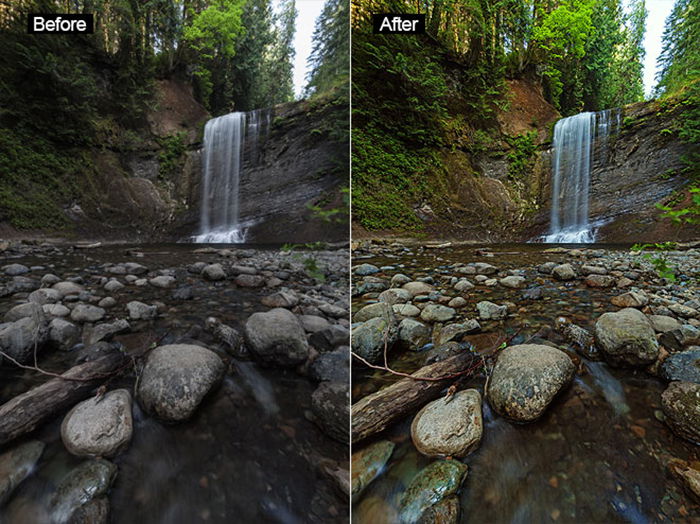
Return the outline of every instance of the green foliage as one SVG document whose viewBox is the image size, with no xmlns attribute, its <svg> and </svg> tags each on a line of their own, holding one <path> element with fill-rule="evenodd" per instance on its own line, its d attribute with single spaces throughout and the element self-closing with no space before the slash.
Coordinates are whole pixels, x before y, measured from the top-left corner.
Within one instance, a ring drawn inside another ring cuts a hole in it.
<svg viewBox="0 0 700 524">
<path fill-rule="evenodd" d="M 667 257 L 663 252 L 675 249 L 677 243 L 671 242 L 661 242 L 663 243 L 643 244 L 636 244 L 631 247 L 632 251 L 639 252 L 649 249 L 653 250 L 655 254 L 649 253 L 645 253 L 641 256 L 650 262 L 659 276 L 671 282 L 676 282 L 675 268 L 668 263 Z"/>
<path fill-rule="evenodd" d="M 339 88 L 347 95 L 349 84 L 349 72 L 350 58 L 349 54 L 350 36 L 350 6 L 348 0 L 326 0 L 323 10 L 316 23 L 313 40 L 313 49 L 308 59 L 307 94 L 318 93 Z"/>
<path fill-rule="evenodd" d="M 344 223 L 348 221 L 349 215 L 349 187 L 342 187 L 340 191 L 342 198 L 342 206 L 327 208 L 329 202 L 322 202 L 315 204 L 307 204 L 307 208 L 312 212 L 315 218 L 327 223 Z"/>
<path fill-rule="evenodd" d="M 507 155 L 509 165 L 509 177 L 515 179 L 522 177 L 531 166 L 537 147 L 536 143 L 537 135 L 536 130 L 525 133 L 508 138 L 509 145 L 514 149 Z"/>
<path fill-rule="evenodd" d="M 696 186 L 692 186 L 687 190 L 690 197 L 690 206 L 678 209 L 673 209 L 673 206 L 659 204 L 655 207 L 665 212 L 661 216 L 664 218 L 668 218 L 675 224 L 700 224 L 700 187 Z"/>
<path fill-rule="evenodd" d="M 158 139 L 161 147 L 161 151 L 158 158 L 159 164 L 159 177 L 166 178 L 172 174 L 181 167 L 184 155 L 186 151 L 186 132 L 182 132 Z"/>
</svg>

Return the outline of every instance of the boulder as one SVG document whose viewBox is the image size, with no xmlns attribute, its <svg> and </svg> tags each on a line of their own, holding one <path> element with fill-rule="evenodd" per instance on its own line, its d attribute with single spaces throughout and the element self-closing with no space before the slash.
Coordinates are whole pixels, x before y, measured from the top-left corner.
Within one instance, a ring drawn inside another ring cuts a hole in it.
<svg viewBox="0 0 700 524">
<path fill-rule="evenodd" d="M 468 466 L 456 460 L 441 460 L 432 463 L 416 474 L 401 497 L 399 502 L 400 522 L 405 523 L 417 523 L 424 512 L 444 499 L 457 493 L 467 475 Z"/>
<path fill-rule="evenodd" d="M 72 323 L 60 318 L 54 318 L 49 324 L 48 340 L 60 349 L 63 350 L 68 350 L 80 341 L 81 331 L 79 327 Z"/>
<path fill-rule="evenodd" d="M 558 280 L 563 281 L 567 281 L 572 280 L 576 278 L 576 272 L 570 264 L 566 263 L 552 267 L 551 274 Z"/>
<path fill-rule="evenodd" d="M 685 382 L 672 382 L 662 394 L 662 409 L 665 416 L 665 421 L 674 432 L 680 437 L 690 441 L 696 444 L 700 444 L 700 384 Z"/>
<path fill-rule="evenodd" d="M 349 384 L 337 382 L 322 382 L 312 395 L 311 403 L 312 411 L 316 421 L 326 434 L 332 438 L 344 444 L 348 444 L 350 436 L 350 405 Z"/>
<path fill-rule="evenodd" d="M 700 384 L 700 347 L 695 347 L 698 349 L 690 349 L 676 353 L 670 354 L 661 364 L 659 369 L 661 377 L 669 382 L 676 381 L 690 382 Z"/>
<path fill-rule="evenodd" d="M 0 455 L 0 508 L 5 503 L 16 488 L 32 473 L 44 450 L 45 446 L 43 442 L 34 440 L 19 445 L 6 451 Z"/>
<path fill-rule="evenodd" d="M 550 346 L 531 344 L 524 344 L 508 347 L 500 353 L 488 383 L 486 392 L 490 405 L 502 416 L 518 422 L 531 422 L 540 417 L 554 398 L 574 378 L 575 366 L 567 354 Z"/>
<path fill-rule="evenodd" d="M 77 295 L 86 290 L 82 286 L 73 282 L 63 281 L 64 282 L 59 282 L 53 285 L 52 288 L 60 293 L 62 297 L 70 295 Z"/>
<path fill-rule="evenodd" d="M 156 277 L 152 278 L 148 281 L 152 286 L 160 288 L 167 288 L 171 287 L 175 284 L 176 280 L 173 276 L 161 275 Z"/>
<path fill-rule="evenodd" d="M 389 350 L 396 343 L 398 336 L 398 330 L 395 320 L 389 321 L 384 317 L 377 317 L 369 320 L 358 325 L 353 328 L 351 337 L 352 351 L 356 353 L 369 362 L 374 364 L 380 360 L 383 355 L 385 344 Z"/>
<path fill-rule="evenodd" d="M 424 282 L 416 281 L 405 283 L 402 288 L 410 293 L 412 297 L 420 295 L 426 295 L 431 293 L 435 291 L 434 287 Z"/>
<path fill-rule="evenodd" d="M 202 269 L 202 275 L 206 280 L 213 281 L 217 281 L 222 280 L 226 278 L 226 274 L 221 264 L 216 263 L 206 266 Z"/>
<path fill-rule="evenodd" d="M 478 447 L 483 433 L 483 427 L 481 407 L 481 395 L 476 389 L 469 389 L 458 392 L 450 398 L 443 397 L 429 403 L 420 410 L 413 420 L 411 427 L 411 437 L 415 447 L 421 453 L 430 457 L 448 456 L 457 457 L 464 457 Z"/>
<path fill-rule="evenodd" d="M 451 320 L 456 316 L 456 312 L 453 308 L 437 304 L 428 304 L 422 311 L 420 317 L 427 322 L 445 322 Z"/>
<path fill-rule="evenodd" d="M 38 351 L 48 338 L 48 328 L 44 320 L 38 320 L 32 317 L 24 317 L 14 322 L 2 325 L 0 329 L 0 349 L 8 355 L 21 363 L 25 363 L 31 358 L 34 353 L 35 347 Z"/>
<path fill-rule="evenodd" d="M 4 322 L 14 322 L 23 318 L 31 317 L 43 322 L 45 318 L 43 306 L 36 302 L 28 302 L 12 307 L 4 316 Z"/>
<path fill-rule="evenodd" d="M 643 307 L 647 305 L 649 301 L 647 297 L 644 294 L 632 291 L 614 297 L 610 300 L 612 304 L 618 307 L 625 308 L 639 308 Z"/>
<path fill-rule="evenodd" d="M 659 346 L 652 326 L 646 316 L 637 309 L 627 308 L 617 312 L 604 313 L 596 322 L 594 332 L 596 344 L 608 361 L 615 365 L 647 366 L 657 359 L 659 352 Z"/>
<path fill-rule="evenodd" d="M 79 304 L 71 311 L 71 319 L 77 322 L 96 322 L 104 318 L 106 311 L 99 307 L 87 304 Z"/>
<path fill-rule="evenodd" d="M 157 310 L 157 306 L 153 305 L 148 305 L 144 303 L 137 301 L 130 301 L 126 306 L 129 313 L 129 317 L 133 320 L 147 320 L 156 318 L 158 312 Z"/>
<path fill-rule="evenodd" d="M 351 469 L 351 475 L 352 495 L 353 501 L 357 500 L 368 485 L 379 476 L 394 451 L 395 445 L 392 441 L 382 440 L 371 444 L 357 451 L 353 452 L 351 460 L 352 464 Z"/>
<path fill-rule="evenodd" d="M 515 289 L 523 288 L 526 284 L 526 280 L 524 277 L 511 275 L 503 278 L 499 280 L 500 284 L 505 287 Z"/>
<path fill-rule="evenodd" d="M 74 513 L 80 508 L 95 499 L 106 495 L 117 474 L 117 466 L 110 462 L 100 459 L 84 462 L 72 470 L 61 480 L 49 502 L 49 508 L 51 515 L 51 522 L 64 524 L 69 521 Z"/>
<path fill-rule="evenodd" d="M 441 346 L 451 341 L 456 340 L 467 334 L 480 331 L 481 327 L 477 320 L 471 319 L 461 323 L 450 324 L 443 327 L 436 336 L 434 342 L 436 346 Z"/>
<path fill-rule="evenodd" d="M 399 323 L 398 330 L 398 337 L 400 341 L 405 343 L 410 349 L 417 349 L 422 347 L 430 341 L 431 335 L 431 331 L 429 327 L 418 321 L 411 318 L 405 318 Z"/>
<path fill-rule="evenodd" d="M 61 426 L 61 437 L 65 447 L 71 454 L 79 456 L 92 456 L 111 457 L 116 455 L 130 442 L 133 431 L 132 408 L 132 401 L 130 392 L 125 389 L 118 389 L 107 392 L 102 398 L 93 397 L 74 406 L 65 417 Z"/>
<path fill-rule="evenodd" d="M 86 340 L 86 345 L 91 345 L 104 340 L 108 340 L 113 336 L 120 333 L 128 332 L 131 328 L 129 322 L 123 319 L 118 319 L 111 323 L 104 323 L 96 325 L 90 330 Z"/>
<path fill-rule="evenodd" d="M 498 305 L 488 301 L 480 301 L 476 306 L 479 316 L 483 320 L 496 320 L 505 319 L 508 314 L 508 310 L 507 306 L 503 305 Z"/>
<path fill-rule="evenodd" d="M 168 422 L 177 422 L 190 418 L 203 399 L 221 380 L 225 371 L 225 367 L 221 360 L 215 353 L 201 346 L 184 344 L 158 346 L 148 354 L 147 360 L 138 382 L 136 394 L 140 405 L 148 413 Z"/>
<path fill-rule="evenodd" d="M 255 313 L 249 317 L 245 325 L 245 337 L 252 355 L 261 362 L 270 365 L 277 365 L 285 367 L 292 367 L 304 362 L 308 358 L 309 350 L 304 329 L 298 318 L 287 309 L 276 308 L 264 313 Z"/>
</svg>

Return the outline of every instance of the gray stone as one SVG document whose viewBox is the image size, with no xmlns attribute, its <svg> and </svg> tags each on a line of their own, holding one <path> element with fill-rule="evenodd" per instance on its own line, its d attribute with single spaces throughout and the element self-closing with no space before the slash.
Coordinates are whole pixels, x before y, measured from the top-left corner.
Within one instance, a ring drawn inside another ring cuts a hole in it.
<svg viewBox="0 0 700 524">
<path fill-rule="evenodd" d="M 353 268 L 353 274 L 360 276 L 365 276 L 377 273 L 381 270 L 372 264 L 361 264 Z"/>
<path fill-rule="evenodd" d="M 108 340 L 116 334 L 127 332 L 131 329 L 130 324 L 125 319 L 118 319 L 111 323 L 104 323 L 94 326 L 86 338 L 86 344 L 91 345 L 104 340 Z"/>
<path fill-rule="evenodd" d="M 304 328 L 307 333 L 312 333 L 323 330 L 331 325 L 328 320 L 322 317 L 314 315 L 300 315 L 299 318 Z"/>
<path fill-rule="evenodd" d="M 649 299 L 643 294 L 635 291 L 631 291 L 618 296 L 616 296 L 611 298 L 611 303 L 617 307 L 626 308 L 628 307 L 639 308 L 646 306 L 649 302 Z"/>
<path fill-rule="evenodd" d="M 660 374 L 662 378 L 668 381 L 679 381 L 696 383 L 700 384 L 700 348 L 696 348 L 671 354 L 663 361 L 660 367 Z"/>
<path fill-rule="evenodd" d="M 672 382 L 662 394 L 662 409 L 665 416 L 665 421 L 673 431 L 679 436 L 696 444 L 700 444 L 700 384 L 685 382 Z"/>
<path fill-rule="evenodd" d="M 418 321 L 411 318 L 405 318 L 399 323 L 398 330 L 398 336 L 399 340 L 407 344 L 410 349 L 418 349 L 422 347 L 430 341 L 431 331 L 429 327 Z"/>
<path fill-rule="evenodd" d="M 261 303 L 267 307 L 276 308 L 292 308 L 299 303 L 299 299 L 295 295 L 290 292 L 281 291 L 270 295 L 266 296 L 261 299 Z"/>
<path fill-rule="evenodd" d="M 503 278 L 499 280 L 500 284 L 505 287 L 515 289 L 523 288 L 526 284 L 526 280 L 524 277 L 511 275 Z"/>
<path fill-rule="evenodd" d="M 95 459 L 84 462 L 69 472 L 60 482 L 50 501 L 51 522 L 65 524 L 77 509 L 96 498 L 103 496 L 107 493 L 117 474 L 117 466 L 110 462 L 100 459 Z"/>
<path fill-rule="evenodd" d="M 21 363 L 27 362 L 34 353 L 35 348 L 40 349 L 47 339 L 48 335 L 48 330 L 47 325 L 43 319 L 39 320 L 32 317 L 24 317 L 14 322 L 7 324 L 0 328 L 0 349 L 8 355 Z"/>
<path fill-rule="evenodd" d="M 682 324 L 679 328 L 664 332 L 659 339 L 663 346 L 670 351 L 682 351 L 685 347 L 693 345 L 700 345 L 700 329 L 688 324 Z"/>
<path fill-rule="evenodd" d="M 131 393 L 125 389 L 117 389 L 106 393 L 102 398 L 93 397 L 74 406 L 65 417 L 61 426 L 61 437 L 64 445 L 71 454 L 79 456 L 94 456 L 111 457 L 116 455 L 130 442 L 133 432 L 132 407 Z"/>
<path fill-rule="evenodd" d="M 44 320 L 45 317 L 43 309 L 41 305 L 35 302 L 27 302 L 13 307 L 5 314 L 4 319 L 5 322 L 13 322 L 23 318 L 30 317 L 40 320 Z"/>
<path fill-rule="evenodd" d="M 403 523 L 417 523 L 425 511 L 439 503 L 444 499 L 456 494 L 467 475 L 468 466 L 456 460 L 440 460 L 430 464 L 416 474 L 401 497 L 399 503 L 399 521 Z"/>
<path fill-rule="evenodd" d="M 350 405 L 349 384 L 337 382 L 323 382 L 317 388 L 312 395 L 312 411 L 316 421 L 321 428 L 327 435 L 336 440 L 343 443 L 348 444 L 350 435 L 349 427 L 350 417 Z"/>
<path fill-rule="evenodd" d="M 648 317 L 654 329 L 657 333 L 663 333 L 674 330 L 680 328 L 681 324 L 679 321 L 672 317 L 663 315 L 649 315 Z"/>
<path fill-rule="evenodd" d="M 64 282 L 59 282 L 53 285 L 52 288 L 60 293 L 62 297 L 70 295 L 77 295 L 86 290 L 82 286 L 73 282 L 63 281 Z"/>
<path fill-rule="evenodd" d="M 42 308 L 43 312 L 47 315 L 54 317 L 65 317 L 70 314 L 70 310 L 65 306 L 61 304 L 45 304 Z"/>
<path fill-rule="evenodd" d="M 400 315 L 406 317 L 417 317 L 420 313 L 420 309 L 412 304 L 396 304 L 392 306 L 392 310 L 395 314 Z"/>
<path fill-rule="evenodd" d="M 62 350 L 67 350 L 73 347 L 80 340 L 81 332 L 80 328 L 74 324 L 60 318 L 54 318 L 49 324 L 49 329 L 48 340 L 52 342 Z"/>
<path fill-rule="evenodd" d="M 557 280 L 564 281 L 572 280 L 576 278 L 576 273 L 574 269 L 569 263 L 556 266 L 552 268 L 552 274 Z"/>
<path fill-rule="evenodd" d="M 327 381 L 343 383 L 349 383 L 349 348 L 346 346 L 342 346 L 331 352 L 319 354 L 309 366 L 309 376 L 313 379 L 320 382 Z"/>
<path fill-rule="evenodd" d="M 435 291 L 435 288 L 429 284 L 424 282 L 414 281 L 403 285 L 402 288 L 410 293 L 412 297 L 420 295 L 426 295 L 431 293 Z"/>
<path fill-rule="evenodd" d="M 346 327 L 336 324 L 314 333 L 309 338 L 309 342 L 313 347 L 322 352 L 332 351 L 339 346 L 348 346 L 350 333 Z"/>
<path fill-rule="evenodd" d="M 596 322 L 594 332 L 596 343 L 606 359 L 611 363 L 617 365 L 645 366 L 651 364 L 658 358 L 659 348 L 651 323 L 644 314 L 634 308 L 627 308 L 617 312 L 603 314 Z"/>
<path fill-rule="evenodd" d="M 490 264 L 482 262 L 477 263 L 473 264 L 477 274 L 489 276 L 490 275 L 494 275 L 498 272 L 498 268 Z"/>
<path fill-rule="evenodd" d="M 298 365 L 308 358 L 309 350 L 303 326 L 297 317 L 287 309 L 277 308 L 264 313 L 255 313 L 248 318 L 245 327 L 245 336 L 250 350 L 255 358 L 266 364 L 289 367 Z"/>
<path fill-rule="evenodd" d="M 12 448 L 0 455 L 0 508 L 7 501 L 15 489 L 32 473 L 44 450 L 45 446 L 43 442 L 33 440 L 19 445 Z"/>
<path fill-rule="evenodd" d="M 176 280 L 174 277 L 166 275 L 160 275 L 149 280 L 149 284 L 155 287 L 162 288 L 170 288 L 175 284 Z"/>
<path fill-rule="evenodd" d="M 508 314 L 508 308 L 504 305 L 498 305 L 488 301 L 481 301 L 476 306 L 480 319 L 485 320 L 496 320 L 505 319 Z"/>
<path fill-rule="evenodd" d="M 406 303 L 410 301 L 412 297 L 410 292 L 404 289 L 398 288 L 392 288 L 381 292 L 378 298 L 382 302 L 392 305 L 402 303 Z"/>
<path fill-rule="evenodd" d="M 434 342 L 436 346 L 441 346 L 451 341 L 460 339 L 464 335 L 480 331 L 481 327 L 477 320 L 471 319 L 461 323 L 455 323 L 444 326 L 439 332 L 435 338 Z"/>
<path fill-rule="evenodd" d="M 128 274 L 137 275 L 142 275 L 148 272 L 148 268 L 138 263 L 132 262 L 128 262 L 123 265 L 125 270 Z"/>
<path fill-rule="evenodd" d="M 28 301 L 43 305 L 48 304 L 52 304 L 60 301 L 61 297 L 62 299 L 61 293 L 56 290 L 47 288 L 41 288 L 29 294 Z"/>
<path fill-rule="evenodd" d="M 239 274 L 233 281 L 240 287 L 252 288 L 263 287 L 265 284 L 265 278 L 259 275 Z"/>
<path fill-rule="evenodd" d="M 21 264 L 13 263 L 14 264 L 7 265 L 2 268 L 5 274 L 9 276 L 16 276 L 28 273 L 30 270 L 28 267 Z"/>
<path fill-rule="evenodd" d="M 594 274 L 586 277 L 585 282 L 586 286 L 597 288 L 606 288 L 615 286 L 616 282 L 615 277 L 606 275 L 598 275 Z"/>
<path fill-rule="evenodd" d="M 550 346 L 531 344 L 525 344 L 508 347 L 500 353 L 487 385 L 487 397 L 491 406 L 500 415 L 518 422 L 530 422 L 539 418 L 557 394 L 573 379 L 575 367 L 570 358 L 563 352 Z"/>
<path fill-rule="evenodd" d="M 382 317 L 391 321 L 394 321 L 394 316 L 392 306 L 385 302 L 377 302 L 379 303 L 370 304 L 362 308 L 353 315 L 352 320 L 354 322 L 365 322 L 373 318 Z"/>
<path fill-rule="evenodd" d="M 104 288 L 107 292 L 112 293 L 118 291 L 123 288 L 125 287 L 122 283 L 115 279 L 112 279 L 107 282 L 104 286 Z"/>
<path fill-rule="evenodd" d="M 127 304 L 127 309 L 129 313 L 129 317 L 133 320 L 147 320 L 156 318 L 157 314 L 157 306 L 153 305 L 148 305 L 138 301 L 132 301 Z"/>
<path fill-rule="evenodd" d="M 428 304 L 422 311 L 420 317 L 427 322 L 445 322 L 453 319 L 457 312 L 452 308 L 438 304 Z"/>
<path fill-rule="evenodd" d="M 454 289 L 459 292 L 464 292 L 474 288 L 475 286 L 468 280 L 464 278 L 462 279 L 461 279 L 454 285 Z"/>
<path fill-rule="evenodd" d="M 216 263 L 206 266 L 202 270 L 202 275 L 206 280 L 215 281 L 222 280 L 226 278 L 226 274 L 221 264 Z"/>
<path fill-rule="evenodd" d="M 99 307 L 86 304 L 79 304 L 71 311 L 71 319 L 77 322 L 96 322 L 104 318 L 106 311 Z"/>
<path fill-rule="evenodd" d="M 482 437 L 483 429 L 481 406 L 481 395 L 476 389 L 469 389 L 458 392 L 449 399 L 443 397 L 429 403 L 420 410 L 413 420 L 411 427 L 411 437 L 414 445 L 419 452 L 430 457 L 448 456 L 457 457 L 463 457 L 475 450 L 478 446 Z"/>
<path fill-rule="evenodd" d="M 105 297 L 98 302 L 98 307 L 105 308 L 107 309 L 115 306 L 117 302 L 113 297 Z"/>
<path fill-rule="evenodd" d="M 174 344 L 157 347 L 148 354 L 147 360 L 138 382 L 136 395 L 140 405 L 148 413 L 166 421 L 175 422 L 185 420 L 191 417 L 203 399 L 223 378 L 225 367 L 221 360 L 215 353 L 201 346 L 186 344 Z"/>
<path fill-rule="evenodd" d="M 360 496 L 370 483 L 380 475 L 391 456 L 396 445 L 392 442 L 387 440 L 380 440 L 352 453 L 352 495 L 353 501 L 358 500 Z"/>
<path fill-rule="evenodd" d="M 351 342 L 353 351 L 371 363 L 377 363 L 383 354 L 385 342 L 389 350 L 397 340 L 398 336 L 398 329 L 395 321 L 387 320 L 387 317 L 376 317 L 354 327 L 352 330 Z"/>
</svg>

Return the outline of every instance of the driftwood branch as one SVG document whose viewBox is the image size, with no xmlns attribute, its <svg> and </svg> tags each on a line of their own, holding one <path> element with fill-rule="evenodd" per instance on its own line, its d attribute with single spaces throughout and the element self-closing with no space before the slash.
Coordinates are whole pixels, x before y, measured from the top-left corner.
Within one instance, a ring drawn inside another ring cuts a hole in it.
<svg viewBox="0 0 700 524">
<path fill-rule="evenodd" d="M 89 396 L 97 384 L 105 378 L 110 377 L 125 368 L 124 364 L 126 359 L 121 353 L 113 353 L 97 360 L 78 365 L 57 377 L 20 395 L 0 406 L 0 446 L 35 429 L 42 423 L 54 417 L 71 406 Z"/>
</svg>

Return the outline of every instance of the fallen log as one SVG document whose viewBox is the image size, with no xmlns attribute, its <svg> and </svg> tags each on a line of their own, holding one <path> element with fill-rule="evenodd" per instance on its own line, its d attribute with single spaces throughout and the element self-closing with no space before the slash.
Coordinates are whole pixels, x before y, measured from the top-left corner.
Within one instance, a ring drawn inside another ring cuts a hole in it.
<svg viewBox="0 0 700 524">
<path fill-rule="evenodd" d="M 352 406 L 352 444 L 356 443 L 368 437 L 385 429 L 402 418 L 416 411 L 428 402 L 439 396 L 441 391 L 456 380 L 450 376 L 468 369 L 475 362 L 475 355 L 466 352 L 424 367 L 410 375 L 414 377 L 422 377 L 434 379 L 445 376 L 445 380 L 429 381 L 406 378 L 400 380 L 391 385 L 361 399 Z"/>
<path fill-rule="evenodd" d="M 93 361 L 81 364 L 70 369 L 60 376 L 66 378 L 54 378 L 16 397 L 0 406 L 0 446 L 4 444 L 34 430 L 42 423 L 58 415 L 78 402 L 88 397 L 94 389 L 96 385 L 108 379 L 110 375 L 121 369 L 125 363 L 125 357 L 119 353 L 114 353 Z"/>
</svg>

